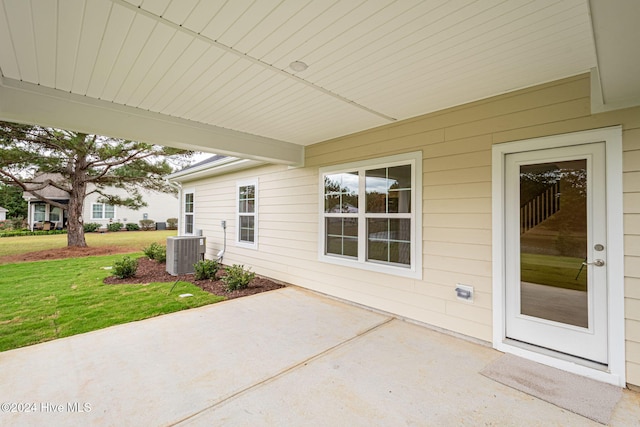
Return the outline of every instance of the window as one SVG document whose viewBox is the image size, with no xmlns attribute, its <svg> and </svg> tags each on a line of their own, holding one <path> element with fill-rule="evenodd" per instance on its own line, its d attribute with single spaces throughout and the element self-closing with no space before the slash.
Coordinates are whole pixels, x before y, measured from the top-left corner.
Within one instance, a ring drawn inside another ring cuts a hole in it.
<svg viewBox="0 0 640 427">
<path fill-rule="evenodd" d="M 46 215 L 46 205 L 41 203 L 37 204 L 34 204 L 34 221 L 39 222 L 45 221 Z"/>
<path fill-rule="evenodd" d="M 329 167 L 320 169 L 321 194 L 320 257 L 322 261 L 415 278 L 421 278 L 421 178 L 422 152 L 417 152 L 373 160 Z"/>
<path fill-rule="evenodd" d="M 194 193 L 191 189 L 191 191 L 184 191 L 184 234 L 194 234 L 194 223 L 195 225 L 194 216 Z"/>
<path fill-rule="evenodd" d="M 111 219 L 115 218 L 115 207 L 111 205 L 100 203 L 93 203 L 92 206 L 92 219 Z"/>
<path fill-rule="evenodd" d="M 257 249 L 257 181 L 248 181 L 237 183 L 237 243 L 241 246 Z"/>
</svg>

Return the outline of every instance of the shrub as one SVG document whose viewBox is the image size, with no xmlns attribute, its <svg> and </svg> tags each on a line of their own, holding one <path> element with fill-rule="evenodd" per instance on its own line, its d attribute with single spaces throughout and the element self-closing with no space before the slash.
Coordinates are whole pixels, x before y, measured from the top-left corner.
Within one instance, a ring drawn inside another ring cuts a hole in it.
<svg viewBox="0 0 640 427">
<path fill-rule="evenodd" d="M 143 248 L 143 253 L 150 259 L 157 261 L 158 263 L 162 263 L 166 262 L 166 247 L 155 242 L 153 242 L 148 246 Z"/>
<path fill-rule="evenodd" d="M 86 223 L 83 225 L 84 231 L 85 232 L 94 232 L 98 230 L 101 226 L 100 224 L 96 223 Z"/>
<path fill-rule="evenodd" d="M 178 218 L 168 218 L 166 221 L 167 225 L 167 229 L 172 230 L 178 229 L 177 228 Z"/>
<path fill-rule="evenodd" d="M 226 275 L 221 279 L 226 287 L 227 291 L 231 291 L 246 288 L 251 281 L 255 278 L 255 273 L 249 271 L 249 269 L 245 270 L 243 265 L 233 264 L 235 265 L 226 268 Z"/>
<path fill-rule="evenodd" d="M 145 231 L 151 230 L 154 228 L 155 222 L 152 220 L 148 219 L 144 219 L 139 221 L 141 229 Z"/>
<path fill-rule="evenodd" d="M 131 223 L 127 223 L 125 226 L 128 232 L 129 231 L 139 231 L 140 229 L 141 228 L 137 225 L 139 224 Z"/>
<path fill-rule="evenodd" d="M 123 224 L 119 222 L 115 222 L 107 225 L 107 227 L 108 231 L 112 232 L 116 232 L 121 230 L 123 228 Z"/>
<path fill-rule="evenodd" d="M 216 275 L 220 267 L 218 262 L 215 260 L 202 260 L 194 264 L 195 279 L 199 280 L 211 279 L 216 280 Z"/>
<path fill-rule="evenodd" d="M 27 228 L 24 217 L 14 217 L 8 220 L 11 222 L 11 225 L 14 230 L 21 230 Z"/>
<path fill-rule="evenodd" d="M 129 257 L 130 256 L 124 256 L 122 259 L 115 261 L 113 267 L 112 271 L 114 276 L 121 279 L 129 278 L 134 276 L 137 270 L 138 266 L 138 261 Z"/>
<path fill-rule="evenodd" d="M 11 231 L 4 231 L 0 232 L 0 238 L 7 237 L 33 236 L 40 235 L 66 234 L 68 230 L 52 230 L 46 231 L 38 230 L 40 231 L 18 230 Z"/>
</svg>

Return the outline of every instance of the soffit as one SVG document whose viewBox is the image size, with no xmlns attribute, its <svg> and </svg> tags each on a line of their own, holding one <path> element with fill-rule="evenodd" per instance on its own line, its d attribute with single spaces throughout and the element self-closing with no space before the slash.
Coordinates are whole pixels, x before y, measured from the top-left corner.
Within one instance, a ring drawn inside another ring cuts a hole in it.
<svg viewBox="0 0 640 427">
<path fill-rule="evenodd" d="M 3 79 L 32 85 L 30 90 L 53 89 L 70 94 L 167 117 L 301 145 L 307 145 L 490 96 L 588 71 L 597 64 L 587 0 L 429 0 L 304 1 L 294 0 L 183 0 L 179 1 L 161 0 L 0 0 L 0 69 Z M 310 65 L 306 71 L 295 72 L 287 67 L 297 59 Z M 197 147 L 216 149 L 216 138 Z M 69 117 L 65 124 L 82 118 Z M 236 154 L 244 152 L 240 143 Z"/>
</svg>

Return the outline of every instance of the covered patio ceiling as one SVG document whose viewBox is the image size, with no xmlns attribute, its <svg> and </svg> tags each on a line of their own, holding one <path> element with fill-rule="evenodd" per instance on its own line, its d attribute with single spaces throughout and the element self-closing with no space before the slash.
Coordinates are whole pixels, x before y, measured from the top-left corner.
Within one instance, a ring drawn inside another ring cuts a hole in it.
<svg viewBox="0 0 640 427">
<path fill-rule="evenodd" d="M 58 127 L 271 162 L 300 165 L 304 158 L 304 146 L 491 96 L 592 70 L 594 112 L 640 104 L 640 55 L 636 54 L 639 37 L 640 2 L 596 0 L 395 0 L 179 0 L 0 0 L 0 119 Z M 289 65 L 296 60 L 308 64 L 307 70 L 295 71 Z"/>
</svg>

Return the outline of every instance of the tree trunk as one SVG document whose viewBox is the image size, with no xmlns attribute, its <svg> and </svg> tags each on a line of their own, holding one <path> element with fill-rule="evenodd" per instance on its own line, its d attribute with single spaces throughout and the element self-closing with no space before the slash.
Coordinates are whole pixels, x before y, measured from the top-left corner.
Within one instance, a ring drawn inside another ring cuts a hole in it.
<svg viewBox="0 0 640 427">
<path fill-rule="evenodd" d="M 83 247 L 87 247 L 84 234 L 84 229 L 82 221 L 82 216 L 84 196 L 79 194 L 74 188 L 70 195 L 69 205 L 68 209 L 67 236 L 68 246 Z"/>
<path fill-rule="evenodd" d="M 81 247 L 87 247 L 84 232 L 83 215 L 82 217 L 87 185 L 86 158 L 79 154 L 75 162 L 74 173 L 71 180 L 71 189 L 68 209 L 67 236 L 68 246 Z"/>
</svg>

